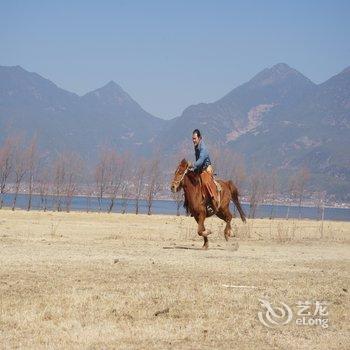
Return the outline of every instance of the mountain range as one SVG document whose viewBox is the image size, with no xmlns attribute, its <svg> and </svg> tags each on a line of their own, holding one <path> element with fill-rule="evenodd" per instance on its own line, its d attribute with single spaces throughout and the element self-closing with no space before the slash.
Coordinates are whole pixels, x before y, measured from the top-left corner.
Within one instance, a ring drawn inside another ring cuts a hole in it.
<svg viewBox="0 0 350 350">
<path fill-rule="evenodd" d="M 258 165 L 268 173 L 277 168 L 283 177 L 305 165 L 311 170 L 310 190 L 324 190 L 339 200 L 350 202 L 350 67 L 321 84 L 317 84 L 283 62 L 260 72 L 247 82 L 235 88 L 217 101 L 189 106 L 181 115 L 170 120 L 158 118 L 148 113 L 116 83 L 112 81 L 100 88 L 82 96 L 63 90 L 50 81 L 35 73 L 31 73 L 18 66 L 12 67 L 0 66 L 0 143 L 8 135 L 21 129 L 29 136 L 37 134 L 41 148 L 51 155 L 62 150 L 74 150 L 88 159 L 95 159 L 100 147 L 107 146 L 123 151 L 127 150 L 147 157 L 157 150 L 166 158 L 179 153 L 184 146 L 191 149 L 191 133 L 196 127 L 201 130 L 209 146 L 224 147 L 244 156 L 248 168 Z"/>
<path fill-rule="evenodd" d="M 0 125 L 1 133 L 0 138 L 17 131 L 25 131 L 26 135 L 36 134 L 42 148 L 49 153 L 54 153 L 64 150 L 75 150 L 89 159 L 96 156 L 98 148 L 106 146 L 146 154 L 152 150 L 152 144 L 164 125 L 166 121 L 155 117 L 145 111 L 116 83 L 112 81 L 100 88 L 82 96 L 63 90 L 50 81 L 35 73 L 28 72 L 19 66 L 11 67 L 1 66 L 0 71 Z"/>
</svg>

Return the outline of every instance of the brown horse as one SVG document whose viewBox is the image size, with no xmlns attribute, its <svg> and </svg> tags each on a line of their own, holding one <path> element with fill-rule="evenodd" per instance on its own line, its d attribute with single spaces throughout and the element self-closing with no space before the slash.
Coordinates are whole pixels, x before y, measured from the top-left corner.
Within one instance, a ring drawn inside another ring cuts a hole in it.
<svg viewBox="0 0 350 350">
<path fill-rule="evenodd" d="M 189 213 L 194 217 L 198 224 L 198 234 L 203 237 L 204 241 L 203 249 L 208 249 L 208 235 L 211 233 L 209 229 L 205 229 L 204 222 L 206 218 L 214 214 L 227 223 L 224 232 L 224 234 L 226 242 L 231 235 L 231 225 L 232 215 L 229 208 L 230 200 L 232 200 L 236 206 L 243 222 L 246 222 L 246 218 L 238 198 L 238 190 L 232 181 L 217 180 L 221 186 L 220 198 L 221 197 L 220 205 L 216 213 L 208 213 L 205 201 L 202 194 L 202 187 L 200 177 L 197 173 L 189 170 L 189 164 L 184 158 L 180 163 L 175 172 L 174 178 L 171 184 L 171 192 L 176 193 L 183 187 L 185 199 L 184 204 L 188 214 Z"/>
</svg>

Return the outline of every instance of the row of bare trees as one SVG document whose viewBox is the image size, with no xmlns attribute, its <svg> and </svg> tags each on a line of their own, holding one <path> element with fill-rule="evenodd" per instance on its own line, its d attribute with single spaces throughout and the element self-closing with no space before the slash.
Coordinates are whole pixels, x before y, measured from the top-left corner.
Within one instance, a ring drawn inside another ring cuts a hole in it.
<svg viewBox="0 0 350 350">
<path fill-rule="evenodd" d="M 48 194 L 54 199 L 55 207 L 60 212 L 64 206 L 69 212 L 73 196 L 78 193 L 78 185 L 82 182 L 83 163 L 82 159 L 76 154 L 71 152 L 61 153 L 57 154 L 50 162 L 38 151 L 36 136 L 27 142 L 22 135 L 15 135 L 6 139 L 0 149 L 0 176 L 1 180 L 0 197 L 0 210 L 4 203 L 5 194 L 9 192 L 13 193 L 13 199 L 11 205 L 13 211 L 15 209 L 18 198 L 19 192 L 27 194 L 28 201 L 26 207 L 29 211 L 32 207 L 33 194 L 40 195 L 43 210 L 47 209 Z"/>
<path fill-rule="evenodd" d="M 138 214 L 140 210 L 140 200 L 146 200 L 147 206 L 147 213 L 151 215 L 154 200 L 164 187 L 164 181 L 163 172 L 160 166 L 160 157 L 156 156 L 149 160 L 141 159 L 136 159 L 127 153 L 119 154 L 114 150 L 105 149 L 101 151 L 99 159 L 94 171 L 94 179 L 98 201 L 99 209 L 101 212 L 102 208 L 103 199 L 107 198 L 109 201 L 107 212 L 111 213 L 118 197 L 122 200 L 122 212 L 126 212 L 128 198 L 133 198 L 135 201 L 135 213 Z"/>
<path fill-rule="evenodd" d="M 0 210 L 4 204 L 5 195 L 10 192 L 13 199 L 11 204 L 12 210 L 15 210 L 19 193 L 26 193 L 28 202 L 26 206 L 29 211 L 32 207 L 34 193 L 40 198 L 40 205 L 43 210 L 52 209 L 70 212 L 74 196 L 83 195 L 87 198 L 87 210 L 90 210 L 91 198 L 97 197 L 99 211 L 105 210 L 110 213 L 114 210 L 117 199 L 121 200 L 122 212 L 126 212 L 129 199 L 135 199 L 135 213 L 139 214 L 141 200 L 146 201 L 147 213 L 151 215 L 154 200 L 162 190 L 164 186 L 163 170 L 160 164 L 160 156 L 155 156 L 149 160 L 137 158 L 127 153 L 119 153 L 115 150 L 106 148 L 101 151 L 95 165 L 87 165 L 79 155 L 73 152 L 61 152 L 53 156 L 45 156 L 38 151 L 36 137 L 26 142 L 22 135 L 15 135 L 5 140 L 0 147 Z"/>
<path fill-rule="evenodd" d="M 240 192 L 245 194 L 245 198 L 249 204 L 249 211 L 248 216 L 252 218 L 256 217 L 259 205 L 266 203 L 270 204 L 270 218 L 274 218 L 277 197 L 282 195 L 286 198 L 288 205 L 286 216 L 288 219 L 290 211 L 290 207 L 292 203 L 298 203 L 299 217 L 302 215 L 302 205 L 305 194 L 305 188 L 307 183 L 310 178 L 310 173 L 307 167 L 303 166 L 290 175 L 282 184 L 277 169 L 273 169 L 270 171 L 262 170 L 253 164 L 247 171 L 244 158 L 240 155 L 228 149 L 221 149 L 213 147 L 212 156 L 216 171 L 221 178 L 232 180 L 240 190 Z"/>
<path fill-rule="evenodd" d="M 34 193 L 40 198 L 40 207 L 44 210 L 50 209 L 70 211 L 74 197 L 78 195 L 85 195 L 87 203 L 86 208 L 90 211 L 92 198 L 97 198 L 99 212 L 105 210 L 110 213 L 115 209 L 117 199 L 121 206 L 121 212 L 126 213 L 130 198 L 135 202 L 135 213 L 139 214 L 141 200 L 146 202 L 147 213 L 151 214 L 154 201 L 169 183 L 170 178 L 165 180 L 164 169 L 170 165 L 161 163 L 159 154 L 148 160 L 136 157 L 129 153 L 119 153 L 114 149 L 105 148 L 101 150 L 95 165 L 87 165 L 81 157 L 73 152 L 61 152 L 52 157 L 43 154 L 38 151 L 36 136 L 26 143 L 23 136 L 17 135 L 6 139 L 0 147 L 0 210 L 4 204 L 5 194 L 9 192 L 13 193 L 11 207 L 15 210 L 19 193 L 26 193 L 28 201 L 26 207 L 29 211 L 32 207 Z M 283 185 L 283 192 L 277 171 L 266 172 L 254 166 L 247 170 L 243 157 L 231 150 L 212 147 L 211 157 L 218 177 L 232 180 L 244 195 L 244 199 L 249 203 L 249 217 L 254 218 L 257 214 L 257 208 L 264 203 L 269 203 L 271 207 L 270 217 L 273 218 L 277 196 L 284 192 L 289 203 L 286 216 L 288 219 L 291 202 L 298 203 L 300 218 L 302 204 L 305 193 L 305 187 L 310 176 L 308 169 L 303 167 L 289 177 L 288 183 Z M 181 192 L 173 195 L 178 216 L 183 202 L 183 196 Z"/>
<path fill-rule="evenodd" d="M 28 144 L 24 144 L 22 135 L 16 135 L 6 139 L 0 150 L 0 209 L 3 207 L 5 194 L 10 190 L 8 185 L 9 181 L 13 181 L 12 191 L 14 195 L 12 206 L 12 211 L 15 208 L 18 196 L 21 186 L 26 178 L 26 181 L 28 197 L 28 204 L 27 209 L 30 211 L 33 191 L 34 176 L 38 160 L 37 159 L 37 144 L 36 137 L 33 137 Z"/>
</svg>

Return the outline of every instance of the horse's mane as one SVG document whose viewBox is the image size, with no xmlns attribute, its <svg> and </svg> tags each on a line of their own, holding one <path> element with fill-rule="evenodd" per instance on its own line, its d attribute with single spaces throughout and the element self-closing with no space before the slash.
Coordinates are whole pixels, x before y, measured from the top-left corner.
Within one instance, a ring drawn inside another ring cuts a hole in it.
<svg viewBox="0 0 350 350">
<path fill-rule="evenodd" d="M 191 183 L 195 186 L 199 184 L 200 182 L 200 178 L 199 174 L 193 171 L 189 171 L 187 174 L 187 176 Z M 186 211 L 186 214 L 189 215 L 190 215 L 188 199 L 187 198 L 185 191 L 184 192 L 184 202 L 183 206 Z"/>
<path fill-rule="evenodd" d="M 190 170 L 192 171 L 188 171 L 187 176 L 191 182 L 194 186 L 198 185 L 200 182 L 200 176 L 197 172 Z"/>
</svg>

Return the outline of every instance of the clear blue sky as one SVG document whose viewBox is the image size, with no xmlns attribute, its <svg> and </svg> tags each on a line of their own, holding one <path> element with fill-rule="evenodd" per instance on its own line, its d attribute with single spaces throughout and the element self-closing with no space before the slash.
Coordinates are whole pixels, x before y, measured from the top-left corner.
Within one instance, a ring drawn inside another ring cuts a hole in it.
<svg viewBox="0 0 350 350">
<path fill-rule="evenodd" d="M 321 82 L 350 65 L 350 1 L 315 1 L 309 0 L 279 1 L 178 1 L 102 1 L 30 1 L 0 0 L 0 65 L 20 65 L 27 70 L 36 72 L 50 79 L 63 88 L 81 94 L 97 88 L 112 80 L 118 83 L 149 112 L 159 117 L 168 118 L 180 115 L 184 108 L 191 104 L 216 100 L 263 69 L 279 62 L 285 62 L 317 83 Z"/>
</svg>

